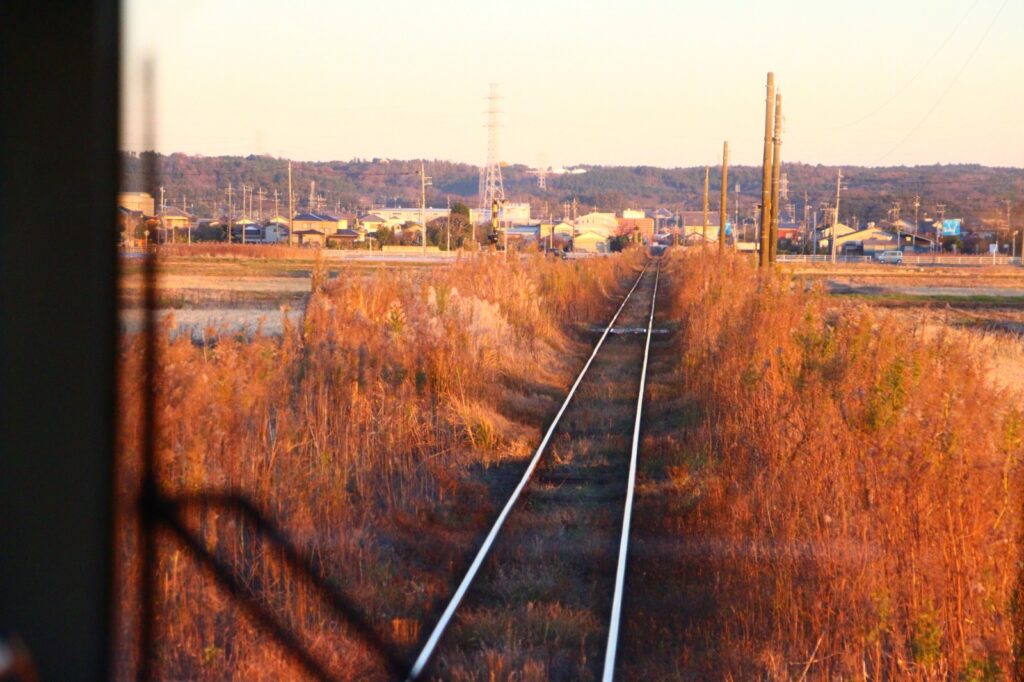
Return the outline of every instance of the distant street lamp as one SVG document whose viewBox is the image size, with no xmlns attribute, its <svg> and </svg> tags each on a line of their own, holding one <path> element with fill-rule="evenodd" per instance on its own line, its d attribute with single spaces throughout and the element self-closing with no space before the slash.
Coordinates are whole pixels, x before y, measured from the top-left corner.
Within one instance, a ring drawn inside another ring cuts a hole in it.
<svg viewBox="0 0 1024 682">
<path fill-rule="evenodd" d="M 1019 231 L 1013 231 L 1011 238 L 1011 259 L 1016 259 L 1016 238 Z"/>
</svg>

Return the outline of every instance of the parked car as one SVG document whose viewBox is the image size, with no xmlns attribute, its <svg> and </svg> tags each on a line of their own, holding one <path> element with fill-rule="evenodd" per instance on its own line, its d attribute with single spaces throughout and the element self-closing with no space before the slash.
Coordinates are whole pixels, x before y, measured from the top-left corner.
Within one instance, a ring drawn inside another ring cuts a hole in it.
<svg viewBox="0 0 1024 682">
<path fill-rule="evenodd" d="M 891 251 L 884 251 L 876 255 L 876 261 L 880 263 L 903 264 L 903 252 L 898 250 L 893 250 Z"/>
</svg>

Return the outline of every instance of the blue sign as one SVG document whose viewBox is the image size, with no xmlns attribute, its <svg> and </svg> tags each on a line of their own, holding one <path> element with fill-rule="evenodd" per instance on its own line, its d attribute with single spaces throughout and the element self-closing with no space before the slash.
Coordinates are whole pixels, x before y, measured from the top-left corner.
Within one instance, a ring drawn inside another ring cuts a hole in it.
<svg viewBox="0 0 1024 682">
<path fill-rule="evenodd" d="M 731 236 L 733 234 L 731 222 L 726 222 L 726 231 L 725 231 L 727 236 Z"/>
<path fill-rule="evenodd" d="M 961 229 L 962 219 L 944 219 L 942 222 L 942 236 L 959 236 L 961 233 Z"/>
</svg>

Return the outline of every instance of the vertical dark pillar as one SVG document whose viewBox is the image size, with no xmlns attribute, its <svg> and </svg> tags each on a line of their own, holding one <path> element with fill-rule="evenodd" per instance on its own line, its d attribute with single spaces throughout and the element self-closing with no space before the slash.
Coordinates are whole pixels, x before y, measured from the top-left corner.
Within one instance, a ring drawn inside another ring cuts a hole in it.
<svg viewBox="0 0 1024 682">
<path fill-rule="evenodd" d="M 115 280 L 117 260 L 115 240 L 118 126 L 119 3 L 115 0 L 5 0 L 0 3 L 0 237 L 0 535 L 0 628 L 17 633 L 28 647 L 44 680 L 108 679 L 109 675 L 110 556 L 116 314 Z"/>
</svg>

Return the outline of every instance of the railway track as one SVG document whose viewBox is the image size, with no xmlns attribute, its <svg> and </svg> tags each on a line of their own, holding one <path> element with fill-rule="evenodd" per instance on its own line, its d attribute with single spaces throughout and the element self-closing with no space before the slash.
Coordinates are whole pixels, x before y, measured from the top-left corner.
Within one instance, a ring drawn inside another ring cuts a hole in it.
<svg viewBox="0 0 1024 682">
<path fill-rule="evenodd" d="M 409 681 L 426 677 L 476 677 L 484 668 L 499 676 L 517 669 L 531 670 L 548 679 L 613 678 L 622 618 L 631 515 L 644 396 L 660 269 L 660 258 L 647 262 L 602 333 L 522 475 L 424 644 L 409 673 Z"/>
</svg>

